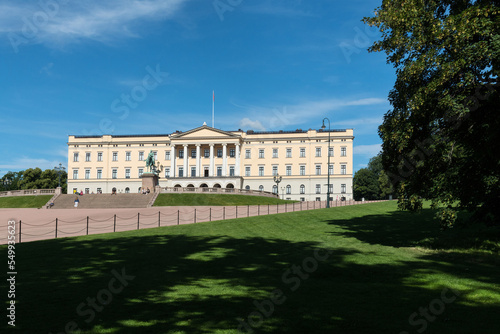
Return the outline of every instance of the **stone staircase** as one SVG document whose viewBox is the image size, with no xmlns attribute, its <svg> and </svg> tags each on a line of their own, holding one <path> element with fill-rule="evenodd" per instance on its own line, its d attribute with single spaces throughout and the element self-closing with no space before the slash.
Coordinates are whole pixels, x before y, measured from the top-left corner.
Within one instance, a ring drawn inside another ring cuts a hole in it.
<svg viewBox="0 0 500 334">
<path fill-rule="evenodd" d="M 78 208 L 146 208 L 156 194 L 152 193 L 146 195 L 140 194 L 122 194 L 113 195 L 109 194 L 88 194 L 81 196 L 70 194 L 61 194 L 55 199 L 53 209 L 67 209 L 74 208 L 74 201 L 77 196 L 79 200 L 79 204 Z"/>
</svg>

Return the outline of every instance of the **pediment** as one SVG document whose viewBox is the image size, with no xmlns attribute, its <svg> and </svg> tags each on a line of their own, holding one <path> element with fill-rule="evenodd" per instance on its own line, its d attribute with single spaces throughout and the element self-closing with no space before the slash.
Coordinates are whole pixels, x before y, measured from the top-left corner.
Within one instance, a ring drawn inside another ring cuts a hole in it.
<svg viewBox="0 0 500 334">
<path fill-rule="evenodd" d="M 229 132 L 228 132 L 210 127 L 206 125 L 181 133 L 172 135 L 171 140 L 197 139 L 235 139 L 241 137 L 237 135 Z"/>
</svg>

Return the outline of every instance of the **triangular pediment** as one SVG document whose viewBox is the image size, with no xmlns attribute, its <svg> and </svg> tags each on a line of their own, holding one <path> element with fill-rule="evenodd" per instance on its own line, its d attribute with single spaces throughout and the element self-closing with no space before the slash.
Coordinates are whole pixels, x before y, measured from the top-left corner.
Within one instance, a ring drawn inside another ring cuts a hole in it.
<svg viewBox="0 0 500 334">
<path fill-rule="evenodd" d="M 223 138 L 231 139 L 235 139 L 240 137 L 240 136 L 232 133 L 210 127 L 206 125 L 181 133 L 171 135 L 171 140 L 198 139 L 225 139 Z"/>
</svg>

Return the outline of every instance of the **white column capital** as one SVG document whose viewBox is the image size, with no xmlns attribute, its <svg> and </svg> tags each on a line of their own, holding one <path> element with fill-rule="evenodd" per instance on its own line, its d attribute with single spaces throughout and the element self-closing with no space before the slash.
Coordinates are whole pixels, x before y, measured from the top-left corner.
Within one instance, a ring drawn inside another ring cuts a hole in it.
<svg viewBox="0 0 500 334">
<path fill-rule="evenodd" d="M 188 144 L 183 144 L 183 147 L 188 147 L 190 145 Z"/>
<path fill-rule="evenodd" d="M 209 143 L 210 148 L 211 147 L 215 146 L 215 144 L 213 143 Z"/>
<path fill-rule="evenodd" d="M 195 146 L 197 147 L 201 147 L 201 144 L 200 143 L 196 143 Z"/>
</svg>

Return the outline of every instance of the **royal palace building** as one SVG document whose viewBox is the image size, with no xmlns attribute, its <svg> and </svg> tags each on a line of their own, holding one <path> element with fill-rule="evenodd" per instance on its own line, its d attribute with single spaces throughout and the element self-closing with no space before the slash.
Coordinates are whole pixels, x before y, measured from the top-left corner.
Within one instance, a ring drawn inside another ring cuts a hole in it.
<svg viewBox="0 0 500 334">
<path fill-rule="evenodd" d="M 141 175 L 146 172 L 145 160 L 152 151 L 160 174 L 159 185 L 163 187 L 195 187 L 248 189 L 279 193 L 282 198 L 296 200 L 326 200 L 329 172 L 331 198 L 335 200 L 342 197 L 352 199 L 353 161 L 353 129 L 333 130 L 317 130 L 273 131 L 260 132 L 251 130 L 224 131 L 205 125 L 185 132 L 159 135 L 118 135 L 84 136 L 70 135 L 68 141 L 68 191 L 75 190 L 87 193 L 110 193 L 113 188 L 123 193 L 140 191 L 142 184 Z M 274 180 L 277 175 L 281 176 L 281 182 L 277 185 Z M 330 136 L 330 150 L 328 141 Z"/>
</svg>

